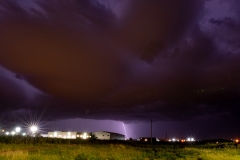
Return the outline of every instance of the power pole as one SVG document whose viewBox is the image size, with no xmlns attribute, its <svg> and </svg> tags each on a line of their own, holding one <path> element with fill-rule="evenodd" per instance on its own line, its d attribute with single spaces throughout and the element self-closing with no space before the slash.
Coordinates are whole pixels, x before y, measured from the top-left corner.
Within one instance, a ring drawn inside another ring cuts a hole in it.
<svg viewBox="0 0 240 160">
<path fill-rule="evenodd" d="M 151 146 L 152 144 L 152 118 L 151 120 Z"/>
</svg>

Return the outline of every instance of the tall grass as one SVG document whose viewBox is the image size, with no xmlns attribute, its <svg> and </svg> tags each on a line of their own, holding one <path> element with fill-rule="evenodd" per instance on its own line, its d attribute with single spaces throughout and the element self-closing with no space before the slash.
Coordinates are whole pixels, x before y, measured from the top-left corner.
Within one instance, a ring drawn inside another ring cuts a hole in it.
<svg viewBox="0 0 240 160">
<path fill-rule="evenodd" d="M 0 137 L 0 160 L 210 160 L 214 159 L 219 160 L 240 160 L 240 150 L 236 144 L 232 143 L 227 143 L 219 145 L 215 144 L 195 145 L 170 144 L 160 145 L 152 145 L 126 141 L 89 141 L 77 139 L 78 140 L 72 140 L 48 138 L 36 137 L 37 138 L 29 137 L 7 137 L 3 136 L 5 137 Z"/>
</svg>

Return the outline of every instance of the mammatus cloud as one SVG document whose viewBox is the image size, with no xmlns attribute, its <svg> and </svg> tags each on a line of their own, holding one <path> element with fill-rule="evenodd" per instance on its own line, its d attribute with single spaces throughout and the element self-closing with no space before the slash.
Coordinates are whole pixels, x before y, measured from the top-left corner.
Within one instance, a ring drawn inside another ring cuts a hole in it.
<svg viewBox="0 0 240 160">
<path fill-rule="evenodd" d="M 17 81 L 23 81 L 39 91 L 39 95 L 34 97 L 26 106 L 41 106 L 47 109 L 51 115 L 52 119 L 71 118 L 82 118 L 128 120 L 145 120 L 151 117 L 157 120 L 179 120 L 192 119 L 199 116 L 212 115 L 219 117 L 227 115 L 237 118 L 239 111 L 237 107 L 239 103 L 239 54 L 238 33 L 239 23 L 236 18 L 229 18 L 217 19 L 209 17 L 204 7 L 208 1 L 197 0 L 193 1 L 183 0 L 165 0 L 161 1 L 157 0 L 148 1 L 142 0 L 134 0 L 130 2 L 122 1 L 85 0 L 79 1 L 35 1 L 31 3 L 24 1 L 19 2 L 13 1 L 0 1 L 0 64 L 13 73 Z M 10 93 L 9 88 L 13 88 L 19 82 L 4 82 L 5 75 L 2 74 L 2 84 L 6 87 L 1 89 L 1 103 L 17 100 L 17 104 L 23 104 L 29 98 L 22 96 L 22 90 L 16 88 L 14 93 Z M 21 105 L 12 104 L 14 109 L 22 109 Z M 206 19 L 204 28 L 201 22 Z"/>
</svg>

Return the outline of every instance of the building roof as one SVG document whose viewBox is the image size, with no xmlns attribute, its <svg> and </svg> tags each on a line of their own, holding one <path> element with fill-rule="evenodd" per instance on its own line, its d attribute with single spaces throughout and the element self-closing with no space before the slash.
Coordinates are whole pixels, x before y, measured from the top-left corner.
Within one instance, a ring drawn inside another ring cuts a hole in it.
<svg viewBox="0 0 240 160">
<path fill-rule="evenodd" d="M 116 134 L 120 135 L 125 136 L 125 135 L 113 132 L 105 131 L 97 131 L 100 132 L 106 132 L 112 134 Z M 94 133 L 96 133 L 95 131 Z"/>
</svg>

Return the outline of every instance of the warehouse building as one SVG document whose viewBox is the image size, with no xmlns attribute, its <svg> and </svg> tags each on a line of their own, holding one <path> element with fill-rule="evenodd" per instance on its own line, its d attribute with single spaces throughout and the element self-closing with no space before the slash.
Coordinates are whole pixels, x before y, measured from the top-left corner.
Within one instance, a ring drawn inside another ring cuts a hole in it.
<svg viewBox="0 0 240 160">
<path fill-rule="evenodd" d="M 83 132 L 67 132 L 59 131 L 55 131 L 53 132 L 48 132 L 48 137 L 51 138 L 56 138 L 71 139 L 77 139 L 75 138 L 87 139 L 91 137 L 90 134 L 91 133 Z"/>
<path fill-rule="evenodd" d="M 96 138 L 100 140 L 125 140 L 125 135 L 120 134 L 112 132 L 104 131 L 100 131 L 98 132 L 94 132 L 93 135 L 95 135 Z"/>
</svg>

